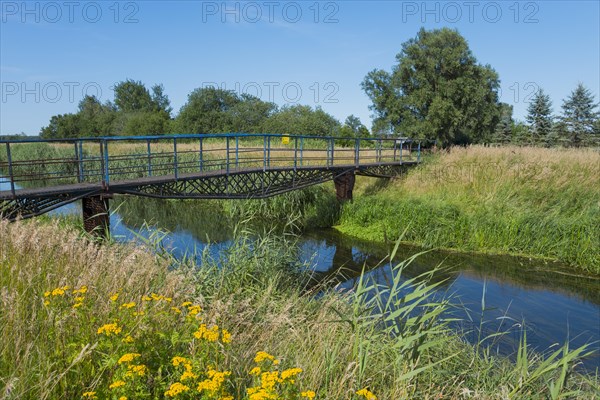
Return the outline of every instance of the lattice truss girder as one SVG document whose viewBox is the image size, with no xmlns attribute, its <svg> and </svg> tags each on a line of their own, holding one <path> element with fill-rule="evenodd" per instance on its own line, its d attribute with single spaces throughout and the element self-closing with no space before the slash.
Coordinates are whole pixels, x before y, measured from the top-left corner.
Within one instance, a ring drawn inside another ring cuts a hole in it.
<svg viewBox="0 0 600 400">
<path fill-rule="evenodd" d="M 211 176 L 182 180 L 157 183 L 142 184 L 120 189 L 114 189 L 115 193 L 122 193 L 133 194 L 151 197 L 170 198 L 265 198 L 331 180 L 336 176 L 353 170 L 302 169 L 297 170 L 272 170 L 217 176 Z"/>
<path fill-rule="evenodd" d="M 361 175 L 365 176 L 385 178 L 392 178 L 407 172 L 408 168 L 416 164 L 404 164 L 400 165 L 383 165 L 371 166 L 363 168 L 359 168 L 356 172 L 357 175 Z"/>
<path fill-rule="evenodd" d="M 19 218 L 25 219 L 43 214 L 87 196 L 93 195 L 95 193 L 57 193 L 57 194 L 35 197 L 25 197 L 13 199 L 0 199 L 0 217 L 9 221 L 13 221 Z"/>
</svg>

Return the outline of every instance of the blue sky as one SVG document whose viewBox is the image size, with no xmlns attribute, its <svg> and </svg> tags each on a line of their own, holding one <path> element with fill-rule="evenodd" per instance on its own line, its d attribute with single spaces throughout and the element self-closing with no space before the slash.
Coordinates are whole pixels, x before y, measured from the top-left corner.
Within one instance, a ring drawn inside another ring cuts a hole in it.
<svg viewBox="0 0 600 400">
<path fill-rule="evenodd" d="M 1 0 L 0 5 L 0 134 L 37 134 L 54 114 L 74 112 L 84 93 L 95 94 L 104 101 L 113 99 L 112 85 L 129 77 L 147 84 L 162 83 L 176 113 L 194 88 L 214 84 L 229 89 L 256 95 L 281 105 L 295 103 L 319 106 L 342 121 L 350 114 L 358 115 L 367 126 L 371 125 L 369 100 L 359 86 L 364 77 L 373 68 L 391 69 L 402 43 L 414 36 L 420 28 L 455 27 L 468 41 L 471 49 L 480 63 L 489 64 L 498 72 L 501 80 L 501 100 L 514 106 L 516 118 L 524 119 L 530 95 L 540 86 L 552 97 L 555 113 L 559 112 L 562 101 L 579 82 L 591 89 L 597 99 L 600 92 L 600 9 L 598 1 L 459 1 L 452 2 L 394 1 L 253 1 L 249 2 L 197 1 L 73 1 L 27 2 Z"/>
</svg>

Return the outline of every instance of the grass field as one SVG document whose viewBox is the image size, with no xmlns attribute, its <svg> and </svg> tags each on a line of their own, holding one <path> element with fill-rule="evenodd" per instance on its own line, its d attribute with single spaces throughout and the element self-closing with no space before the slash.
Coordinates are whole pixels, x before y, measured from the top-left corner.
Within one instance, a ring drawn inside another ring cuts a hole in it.
<svg viewBox="0 0 600 400">
<path fill-rule="evenodd" d="M 0 399 L 160 399 L 400 399 L 452 399 L 559 398 L 564 397 L 594 399 L 599 397 L 598 377 L 579 375 L 572 369 L 585 349 L 558 348 L 546 361 L 526 351 L 525 337 L 515 363 L 489 354 L 484 348 L 468 346 L 448 330 L 441 315 L 448 305 L 430 297 L 435 285 L 426 275 L 404 283 L 400 280 L 402 264 L 395 268 L 389 286 L 376 285 L 365 277 L 352 292 L 338 293 L 324 287 L 308 289 L 308 276 L 298 268 L 291 246 L 282 238 L 268 235 L 250 243 L 242 230 L 233 249 L 221 261 L 221 267 L 206 257 L 201 267 L 153 255 L 144 248 L 107 243 L 100 246 L 75 230 L 57 226 L 59 222 L 43 223 L 33 222 L 8 224 L 0 221 L 0 352 Z"/>
<path fill-rule="evenodd" d="M 395 240 L 406 229 L 405 240 L 429 247 L 449 248 L 458 250 L 516 254 L 557 259 L 594 273 L 600 273 L 600 152 L 589 149 L 555 149 L 510 147 L 494 148 L 476 146 L 465 148 L 457 148 L 432 156 L 422 165 L 388 184 L 380 180 L 358 179 L 354 202 L 344 206 L 337 229 L 345 233 L 365 239 L 378 241 Z"/>
</svg>

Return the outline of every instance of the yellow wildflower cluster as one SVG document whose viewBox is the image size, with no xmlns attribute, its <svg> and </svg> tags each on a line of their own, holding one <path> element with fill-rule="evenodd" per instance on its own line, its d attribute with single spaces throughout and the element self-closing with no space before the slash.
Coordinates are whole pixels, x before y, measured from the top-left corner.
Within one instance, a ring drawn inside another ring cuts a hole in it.
<svg viewBox="0 0 600 400">
<path fill-rule="evenodd" d="M 145 364 L 141 364 L 139 365 L 128 365 L 128 369 L 126 373 L 125 372 L 125 377 L 130 377 L 141 376 L 139 377 L 145 376 L 147 372 L 147 368 Z"/>
<path fill-rule="evenodd" d="M 72 292 L 69 292 L 70 286 L 66 285 L 64 286 L 53 289 L 54 290 L 44 292 L 44 298 L 46 298 L 43 305 L 47 306 L 50 305 L 50 298 L 55 297 L 64 298 L 71 294 L 76 296 L 73 300 L 73 304 L 72 308 L 78 308 L 82 306 L 85 299 L 83 295 L 88 291 L 87 286 L 82 286 L 81 288 L 72 290 Z"/>
<path fill-rule="evenodd" d="M 118 381 L 114 381 L 109 387 L 109 389 L 115 389 L 126 385 L 126 382 L 121 380 L 116 380 Z"/>
<path fill-rule="evenodd" d="M 117 323 L 109 323 L 111 324 L 106 324 L 97 329 L 97 334 L 103 334 L 107 336 L 111 336 L 111 334 L 118 335 L 122 330 L 121 326 L 120 328 Z"/>
<path fill-rule="evenodd" d="M 356 392 L 357 395 L 362 396 L 366 399 L 369 400 L 377 400 L 377 397 L 370 391 L 366 388 L 364 388 Z"/>
<path fill-rule="evenodd" d="M 208 379 L 205 380 L 199 383 L 197 389 L 198 392 L 207 391 L 212 392 L 216 392 L 220 391 L 225 380 L 227 376 L 231 375 L 231 371 L 226 371 L 220 372 L 210 368 L 207 373 Z"/>
<path fill-rule="evenodd" d="M 196 338 L 205 340 L 209 342 L 214 342 L 218 341 L 220 335 L 219 328 L 216 324 L 209 329 L 206 324 L 201 324 L 197 331 L 192 335 Z M 229 339 L 230 341 L 230 336 Z"/>
<path fill-rule="evenodd" d="M 274 365 L 278 365 L 279 364 L 279 360 L 278 360 L 273 356 L 263 351 L 258 351 L 254 359 L 254 362 L 258 364 L 266 360 L 270 360 Z"/>
<path fill-rule="evenodd" d="M 122 308 L 130 309 L 136 306 L 136 303 L 134 302 L 129 302 L 128 303 L 124 303 L 121 305 L 121 309 Z"/>
<path fill-rule="evenodd" d="M 117 301 L 119 297 L 119 293 L 116 293 L 112 294 L 109 298 L 112 302 L 116 302 Z"/>
<path fill-rule="evenodd" d="M 137 353 L 127 353 L 120 357 L 119 361 L 118 359 L 118 364 L 128 363 L 141 356 L 141 354 Z"/>
<path fill-rule="evenodd" d="M 177 382 L 170 385 L 169 390 L 165 391 L 165 393 L 164 393 L 166 397 L 175 397 L 184 392 L 186 392 L 190 390 L 191 389 L 187 386 L 179 382 Z"/>
<path fill-rule="evenodd" d="M 159 295 L 155 293 L 151 293 L 151 295 L 150 296 L 144 295 L 142 298 L 143 301 L 162 301 L 169 302 L 169 304 L 172 300 L 172 298 L 161 295 Z"/>
<path fill-rule="evenodd" d="M 280 372 L 276 370 L 271 371 L 269 366 L 275 366 L 280 363 L 275 357 L 263 351 L 258 351 L 254 359 L 255 363 L 259 364 L 250 371 L 249 374 L 260 378 L 257 385 L 246 390 L 249 400 L 259 400 L 278 399 L 282 396 L 277 392 L 282 389 L 285 393 L 289 393 L 289 390 L 294 390 L 295 379 L 297 375 L 304 371 L 300 368 L 290 368 Z M 310 390 L 301 392 L 301 396 L 310 400 L 316 396 L 315 392 Z M 267 370 L 263 370 L 263 367 L 267 367 Z"/>
<path fill-rule="evenodd" d="M 94 391 L 87 391 L 89 392 L 84 392 L 82 395 L 83 398 L 88 399 L 97 399 L 96 392 Z"/>
</svg>

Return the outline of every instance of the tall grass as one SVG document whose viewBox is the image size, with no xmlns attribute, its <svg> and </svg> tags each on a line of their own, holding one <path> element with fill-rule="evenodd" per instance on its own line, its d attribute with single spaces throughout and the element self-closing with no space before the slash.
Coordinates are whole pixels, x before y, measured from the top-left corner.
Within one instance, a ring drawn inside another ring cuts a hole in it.
<svg viewBox="0 0 600 400">
<path fill-rule="evenodd" d="M 396 237 L 407 227 L 406 240 L 429 247 L 442 247 L 462 250 L 520 254 L 558 259 L 595 273 L 600 273 L 600 202 L 600 153 L 590 149 L 552 149 L 511 147 L 489 148 L 476 146 L 465 148 L 454 148 L 433 158 L 428 162 L 386 186 L 379 186 L 363 181 L 359 183 L 358 192 L 354 202 L 345 206 L 341 216 L 339 228 L 342 232 L 366 239 L 380 241 Z"/>
<path fill-rule="evenodd" d="M 365 399 L 373 393 L 380 399 L 423 398 L 535 398 L 568 396 L 592 399 L 598 397 L 598 378 L 578 376 L 572 369 L 581 351 L 569 351 L 548 361 L 522 351 L 517 366 L 501 358 L 481 357 L 447 330 L 440 316 L 447 305 L 430 297 L 435 285 L 424 276 L 406 281 L 401 273 L 410 260 L 393 268 L 388 285 L 374 283 L 366 273 L 352 290 L 341 294 L 323 287 L 308 289 L 308 278 L 296 261 L 295 246 L 282 237 L 269 235 L 250 241 L 242 230 L 235 244 L 222 260 L 211 260 L 206 251 L 202 266 L 154 255 L 136 246 L 115 244 L 99 246 L 77 233 L 51 224 L 1 222 L 0 227 L 0 336 L 0 399 L 37 399 L 76 398 L 86 391 L 115 395 L 107 386 L 122 374 L 124 367 L 116 362 L 127 347 L 118 340 L 109 341 L 97 332 L 99 326 L 109 321 L 133 326 L 132 335 L 141 335 L 138 349 L 148 368 L 144 377 L 127 380 L 123 390 L 155 391 L 145 398 L 162 398 L 164 383 L 178 378 L 168 356 L 176 352 L 191 352 L 196 363 L 217 359 L 219 370 L 229 372 L 222 387 L 237 399 L 250 398 L 246 390 L 257 382 L 248 372 L 255 366 L 254 358 L 259 350 L 277 356 L 282 365 L 302 368 L 295 385 L 314 390 L 318 399 Z M 119 292 L 119 300 L 143 303 L 143 296 L 155 292 L 173 301 L 167 305 L 178 306 L 187 299 L 202 307 L 202 320 L 174 318 L 169 308 L 154 307 L 145 317 L 134 317 L 107 297 Z M 202 323 L 220 325 L 231 331 L 231 343 L 202 354 L 200 342 L 189 338 L 188 327 Z M 58 310 L 54 304 L 45 305 L 44 292 L 65 286 L 88 288 L 84 307 Z M 299 392 L 282 398 L 300 398 Z M 178 398 L 189 398 L 193 394 L 185 392 Z"/>
</svg>

